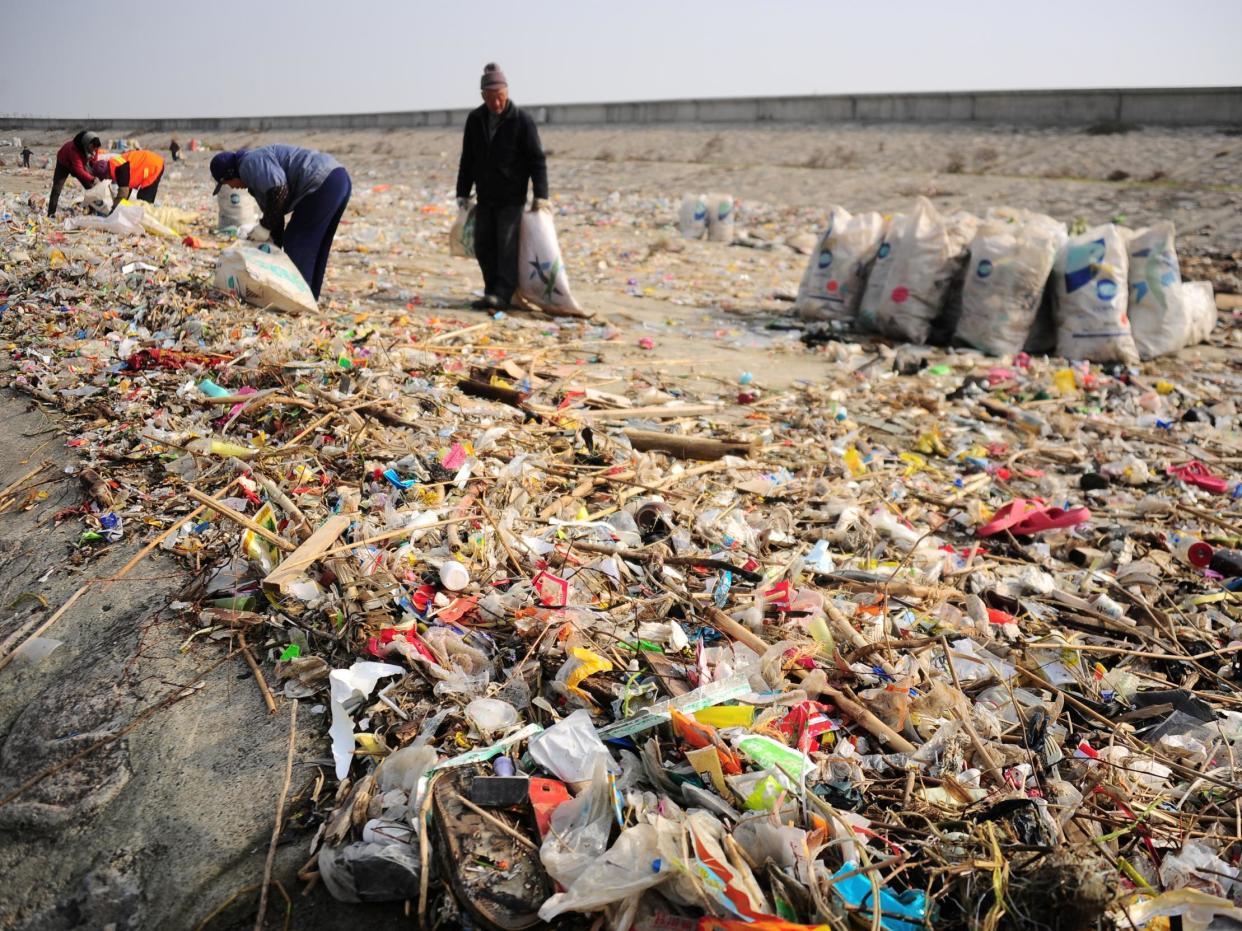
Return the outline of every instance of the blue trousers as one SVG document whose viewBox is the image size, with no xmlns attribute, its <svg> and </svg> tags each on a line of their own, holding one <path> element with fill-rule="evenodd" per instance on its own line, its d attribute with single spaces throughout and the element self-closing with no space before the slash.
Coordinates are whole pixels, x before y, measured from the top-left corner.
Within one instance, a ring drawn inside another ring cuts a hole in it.
<svg viewBox="0 0 1242 931">
<path fill-rule="evenodd" d="M 320 187 L 298 203 L 285 230 L 283 248 L 299 270 L 318 301 L 328 258 L 337 227 L 351 195 L 352 187 L 349 175 L 344 167 L 338 167 L 331 172 Z"/>
</svg>

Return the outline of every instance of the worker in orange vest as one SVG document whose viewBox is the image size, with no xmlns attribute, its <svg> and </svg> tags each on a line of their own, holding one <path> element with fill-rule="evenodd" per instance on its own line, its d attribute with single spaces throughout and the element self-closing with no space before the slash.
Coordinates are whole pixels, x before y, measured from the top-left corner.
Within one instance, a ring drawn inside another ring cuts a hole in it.
<svg viewBox="0 0 1242 931">
<path fill-rule="evenodd" d="M 92 171 L 98 179 L 115 181 L 119 189 L 114 206 L 135 190 L 138 199 L 153 204 L 164 169 L 164 160 L 159 154 L 148 150 L 136 149 L 118 157 L 97 159 L 92 164 Z"/>
</svg>

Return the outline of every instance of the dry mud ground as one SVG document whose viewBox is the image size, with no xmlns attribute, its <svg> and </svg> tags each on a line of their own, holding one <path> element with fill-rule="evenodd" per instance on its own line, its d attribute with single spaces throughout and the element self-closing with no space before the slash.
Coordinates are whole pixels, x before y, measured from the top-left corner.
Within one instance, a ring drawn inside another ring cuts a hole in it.
<svg viewBox="0 0 1242 931">
<path fill-rule="evenodd" d="M 685 373 L 712 384 L 751 369 L 768 389 L 819 376 L 829 363 L 787 334 L 762 327 L 789 306 L 773 297 L 795 290 L 806 259 L 784 243 L 816 231 L 830 202 L 856 209 L 900 210 L 922 193 L 944 210 L 1010 205 L 1096 222 L 1120 217 L 1134 227 L 1165 217 L 1176 222 L 1182 255 L 1213 259 L 1195 269 L 1236 292 L 1236 254 L 1242 247 L 1242 138 L 1222 132 L 1151 129 L 1119 134 L 967 128 L 851 127 L 807 129 L 724 127 L 545 130 L 561 239 L 575 292 L 583 303 L 627 335 L 608 347 L 608 361 Z M 286 751 L 287 717 L 267 715 L 247 667 L 207 644 L 181 650 L 188 632 L 166 606 L 185 579 L 184 571 L 168 559 L 151 555 L 122 583 L 93 586 L 48 633 L 63 644 L 38 664 L 15 663 L 0 673 L 0 793 L 125 726 L 145 710 L 189 686 L 193 691 L 117 741 L 0 807 L 0 928 L 191 928 L 260 878 Z M 203 140 L 215 148 L 288 141 L 334 152 L 354 175 L 355 192 L 329 273 L 328 293 L 340 303 L 409 305 L 410 313 L 484 320 L 460 308 L 481 285 L 474 263 L 445 255 L 459 136 L 447 131 L 211 135 Z M 78 485 L 52 471 L 45 498 L 29 509 L 0 515 L 0 610 L 5 634 L 65 603 L 87 580 L 110 577 L 142 542 L 118 544 L 81 566 L 71 557 L 80 526 L 72 518 L 56 527 L 52 515 L 81 501 Z M 340 905 L 318 888 L 304 899 L 293 874 L 306 858 L 311 831 L 299 825 L 295 803 L 274 871 L 294 900 L 293 928 L 409 927 L 400 906 Z M 73 459 L 53 410 L 41 410 L 22 396 L 0 397 L 6 432 L 0 451 L 0 485 L 7 485 L 46 458 L 62 466 Z M 672 225 L 684 191 L 726 191 L 739 198 L 741 225 L 756 249 L 680 241 Z M 212 212 L 205 152 L 168 171 L 161 200 Z M 293 796 L 305 791 L 327 756 L 322 720 L 304 707 L 295 754 Z M 0 191 L 45 195 L 51 171 L 15 169 L 12 148 L 0 150 Z M 213 928 L 250 927 L 256 895 L 247 890 L 212 923 Z M 64 140 L 59 134 L 30 135 L 38 165 Z M 104 136 L 136 136 L 153 148 L 168 145 L 137 127 L 116 127 Z M 657 347 L 646 354 L 635 346 L 638 335 L 651 335 Z M 277 895 L 269 914 L 274 928 L 284 907 Z"/>
</svg>

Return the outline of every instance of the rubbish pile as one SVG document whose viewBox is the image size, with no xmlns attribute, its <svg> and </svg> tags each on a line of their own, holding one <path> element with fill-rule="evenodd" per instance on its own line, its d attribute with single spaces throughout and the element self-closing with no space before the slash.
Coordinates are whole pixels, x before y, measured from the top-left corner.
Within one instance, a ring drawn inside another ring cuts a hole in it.
<svg viewBox="0 0 1242 931">
<path fill-rule="evenodd" d="M 9 387 L 64 414 L 86 495 L 81 555 L 139 536 L 199 568 L 176 602 L 197 650 L 218 642 L 254 656 L 256 681 L 272 703 L 298 701 L 323 723 L 332 758 L 301 878 L 346 902 L 405 901 L 422 926 L 523 928 L 569 915 L 570 926 L 654 929 L 1163 927 L 1162 915 L 1200 929 L 1217 916 L 1240 919 L 1237 753 L 1242 753 L 1242 454 L 1234 357 L 1145 369 L 1017 355 L 1003 366 L 976 353 L 834 345 L 821 380 L 765 393 L 762 375 L 723 376 L 693 393 L 675 373 L 615 365 L 581 347 L 625 338 L 607 324 L 509 314 L 481 320 L 399 303 L 310 306 L 293 316 L 247 306 L 215 277 L 217 244 L 66 230 L 9 196 L 0 233 L 0 332 L 9 347 L 0 376 Z M 853 263 L 932 269 L 938 295 L 970 240 L 1032 266 L 1007 280 L 1029 311 L 1056 235 L 1034 247 L 992 218 L 933 256 L 880 255 L 876 217 L 834 212 L 832 234 Z M 396 241 L 380 250 L 362 225 L 342 229 L 346 270 L 371 282 L 415 249 Z M 872 306 L 857 267 L 839 288 L 837 307 L 910 327 L 891 287 Z M 427 213 L 439 226 L 417 254 L 443 254 L 447 216 Z M 991 296 L 964 291 L 963 323 L 993 306 Z M 908 236 L 939 221 L 915 212 Z"/>
<path fill-rule="evenodd" d="M 1135 232 L 1113 224 L 1071 231 L 1048 215 L 994 207 L 982 221 L 964 211 L 943 217 L 926 198 L 920 197 L 911 213 L 882 217 L 877 212 L 853 216 L 841 207 L 831 207 L 827 225 L 805 271 L 793 310 L 804 320 L 826 321 L 834 328 L 867 330 L 915 344 L 964 345 L 998 356 L 1054 350 L 1064 358 L 1133 364 L 1206 341 L 1217 320 L 1211 283 L 1181 281 L 1172 224 L 1165 221 Z"/>
</svg>

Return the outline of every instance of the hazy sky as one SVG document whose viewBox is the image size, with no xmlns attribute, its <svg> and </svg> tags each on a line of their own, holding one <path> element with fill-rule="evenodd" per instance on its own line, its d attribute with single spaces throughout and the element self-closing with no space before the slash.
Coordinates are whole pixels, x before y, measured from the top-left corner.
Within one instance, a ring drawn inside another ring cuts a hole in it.
<svg viewBox="0 0 1242 931">
<path fill-rule="evenodd" d="M 635 0 L 606 4 L 589 0 L 422 2 L 418 0 L 228 0 L 221 2 L 100 3 L 95 0 L 0 0 L 4 55 L 0 67 L 0 114 L 66 117 L 179 117 L 384 111 L 475 106 L 482 64 L 496 59 L 507 72 L 513 98 L 526 104 L 698 97 L 931 90 L 1208 85 L 1242 85 L 1242 0 L 990 0 L 818 0 Z"/>
</svg>

